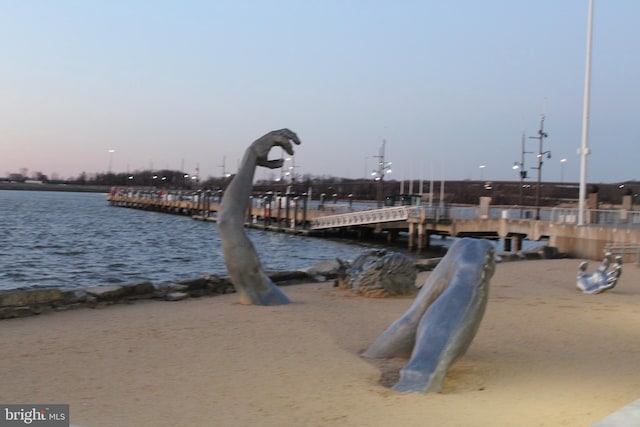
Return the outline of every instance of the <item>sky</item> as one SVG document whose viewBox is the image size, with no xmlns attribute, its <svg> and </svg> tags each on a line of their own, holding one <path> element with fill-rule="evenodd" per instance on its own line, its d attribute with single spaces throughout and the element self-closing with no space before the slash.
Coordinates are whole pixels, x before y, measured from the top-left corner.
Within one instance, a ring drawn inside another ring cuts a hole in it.
<svg viewBox="0 0 640 427">
<path fill-rule="evenodd" d="M 24 169 L 62 178 L 75 177 L 81 173 L 130 172 L 147 169 L 172 169 L 207 177 L 233 173 L 250 143 L 271 130 L 289 128 L 303 141 L 287 164 L 295 173 L 353 178 L 369 177 L 385 140 L 385 161 L 392 162 L 392 172 L 384 179 L 519 180 L 513 166 L 521 161 L 523 134 L 525 143 L 524 166 L 532 180 L 537 176 L 538 131 L 544 114 L 543 150 L 551 153 L 541 169 L 543 181 L 579 182 L 582 132 L 589 0 L 459 0 L 454 2 L 401 0 L 172 0 L 0 0 L 0 177 Z M 640 135 L 638 131 L 640 88 L 640 0 L 594 0 L 587 181 L 610 183 L 640 179 Z M 256 179 L 271 178 L 276 171 L 257 170 Z M 270 157 L 282 157 L 281 148 L 275 148 Z"/>
</svg>

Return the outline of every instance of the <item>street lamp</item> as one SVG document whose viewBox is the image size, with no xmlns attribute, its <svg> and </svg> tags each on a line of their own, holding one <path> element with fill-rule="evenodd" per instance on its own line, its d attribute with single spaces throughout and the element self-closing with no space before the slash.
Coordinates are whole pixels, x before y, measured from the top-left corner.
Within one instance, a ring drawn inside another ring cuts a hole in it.
<svg viewBox="0 0 640 427">
<path fill-rule="evenodd" d="M 524 169 L 524 161 L 520 163 L 514 162 L 512 169 L 516 171 L 519 171 L 520 180 L 519 193 L 519 200 L 518 204 L 522 207 L 523 203 L 523 196 L 524 178 L 525 180 L 527 176 L 527 172 Z"/>
<path fill-rule="evenodd" d="M 108 151 L 109 155 L 109 159 L 108 172 L 110 174 L 112 169 L 112 165 L 113 153 L 115 153 L 115 150 L 113 149 L 109 149 Z"/>
<path fill-rule="evenodd" d="M 567 159 L 566 158 L 562 158 L 561 160 L 560 158 L 561 170 L 561 183 L 564 183 L 564 165 L 567 161 Z"/>
<path fill-rule="evenodd" d="M 377 198 L 378 206 L 382 208 L 383 188 L 383 180 L 385 175 L 392 172 L 391 168 L 392 162 L 385 162 L 385 150 L 386 140 L 383 140 L 383 143 L 380 149 L 378 156 L 372 156 L 378 159 L 377 169 L 372 172 L 371 175 L 377 183 Z"/>
<path fill-rule="evenodd" d="M 486 164 L 485 166 L 484 164 L 479 166 L 480 172 L 480 176 L 482 182 L 484 180 L 483 175 L 484 169 L 486 168 Z"/>
<path fill-rule="evenodd" d="M 523 195 L 524 181 L 527 177 L 527 172 L 525 169 L 525 154 L 531 154 L 532 152 L 525 151 L 525 135 L 523 131 L 521 138 L 521 158 L 520 162 L 514 162 L 513 170 L 519 170 L 520 181 L 519 196 L 519 205 L 522 206 L 523 204 Z M 522 208 L 521 210 L 521 218 L 522 216 Z"/>
<path fill-rule="evenodd" d="M 548 159 L 552 158 L 551 157 L 551 151 L 543 151 L 543 140 L 548 137 L 548 134 L 544 132 L 544 122 L 545 118 L 544 114 L 541 115 L 540 128 L 538 131 L 538 136 L 528 138 L 539 140 L 539 150 L 537 155 L 538 161 L 538 166 L 533 168 L 538 170 L 537 178 L 536 201 L 536 220 L 540 220 L 540 209 L 541 187 L 541 173 L 543 162 L 543 157 L 546 153 Z"/>
<path fill-rule="evenodd" d="M 593 0 L 589 0 L 588 17 L 587 41 L 586 58 L 586 63 L 584 89 L 583 104 L 582 129 L 581 147 L 578 150 L 581 160 L 579 192 L 578 215 L 578 225 L 581 226 L 585 225 L 586 197 L 586 181 L 587 157 L 590 153 L 588 146 L 589 116 L 590 100 L 591 64 L 592 38 L 593 14 Z"/>
<path fill-rule="evenodd" d="M 285 162 L 289 161 L 290 162 L 290 166 L 286 168 L 286 173 L 285 171 L 284 176 L 288 177 L 290 183 L 295 183 L 296 175 L 295 170 L 297 167 L 295 164 L 295 158 L 293 157 L 286 157 Z M 285 170 L 284 165 L 282 169 L 280 170 Z"/>
</svg>

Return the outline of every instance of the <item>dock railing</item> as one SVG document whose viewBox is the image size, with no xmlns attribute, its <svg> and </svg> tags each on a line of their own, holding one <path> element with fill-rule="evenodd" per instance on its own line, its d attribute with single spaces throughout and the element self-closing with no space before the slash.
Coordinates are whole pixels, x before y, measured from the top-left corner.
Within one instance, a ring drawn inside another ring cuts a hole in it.
<svg viewBox="0 0 640 427">
<path fill-rule="evenodd" d="M 315 218 L 311 221 L 311 229 L 322 229 L 346 227 L 405 220 L 409 217 L 408 210 L 406 206 L 400 206 L 396 207 L 390 207 L 378 209 L 358 211 L 348 213 L 333 215 L 323 216 Z"/>
<path fill-rule="evenodd" d="M 603 227 L 609 227 L 621 229 L 640 229 L 640 211 L 630 211 L 622 209 L 589 209 L 586 211 L 585 222 L 585 226 L 593 225 Z M 551 212 L 551 219 L 554 223 L 576 225 L 578 216 L 578 210 L 569 208 L 554 208 Z"/>
<path fill-rule="evenodd" d="M 585 226 L 596 226 L 609 227 L 623 229 L 640 229 L 640 211 L 633 211 L 621 209 L 587 209 L 585 217 Z M 540 221 L 549 221 L 555 224 L 577 225 L 578 219 L 578 208 L 565 208 L 551 207 L 551 208 L 539 208 Z M 534 207 L 506 206 L 491 206 L 489 212 L 489 218 L 496 219 L 525 219 L 530 220 L 535 218 L 538 209 Z M 453 218 L 462 219 L 457 213 Z M 474 218 L 478 218 L 477 214 Z"/>
<path fill-rule="evenodd" d="M 610 253 L 615 256 L 620 256 L 624 258 L 632 258 L 636 266 L 640 266 L 640 244 L 636 243 L 609 243 L 605 245 L 604 252 L 606 253 Z"/>
<path fill-rule="evenodd" d="M 405 221 L 411 218 L 422 218 L 430 222 L 436 222 L 451 221 L 451 207 L 447 206 L 394 206 L 375 209 L 370 209 L 334 215 L 322 216 L 315 218 L 311 221 L 311 228 L 316 230 L 334 228 L 393 222 L 400 221 Z"/>
<path fill-rule="evenodd" d="M 367 208 L 359 211 L 358 207 L 345 204 L 334 204 L 326 203 L 315 207 L 318 211 L 329 217 L 319 216 L 313 220 L 312 228 L 329 228 L 333 226 L 358 225 L 389 221 L 397 221 L 421 217 L 430 222 L 452 222 L 456 220 L 481 218 L 480 207 L 472 205 L 431 205 L 395 206 L 378 209 Z M 532 220 L 538 216 L 541 221 L 549 221 L 555 224 L 577 225 L 578 217 L 578 208 L 489 205 L 488 210 L 483 217 L 489 219 Z M 221 195 L 214 192 L 195 191 L 191 192 L 154 191 L 134 190 L 127 187 L 111 193 L 112 196 L 170 202 L 183 201 L 192 202 L 199 205 L 206 201 L 219 202 Z M 595 226 L 634 230 L 640 229 L 640 211 L 621 209 L 587 209 L 584 226 Z M 252 204 L 261 202 L 257 197 Z M 313 209 L 310 203 L 308 209 Z"/>
</svg>

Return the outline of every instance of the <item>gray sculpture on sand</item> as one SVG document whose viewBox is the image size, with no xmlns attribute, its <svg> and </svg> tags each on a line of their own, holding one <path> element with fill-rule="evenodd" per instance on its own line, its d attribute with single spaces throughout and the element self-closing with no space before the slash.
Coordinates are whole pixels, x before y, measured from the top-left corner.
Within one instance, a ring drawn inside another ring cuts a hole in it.
<svg viewBox="0 0 640 427">
<path fill-rule="evenodd" d="M 604 259 L 598 268 L 591 274 L 586 273 L 588 266 L 588 261 L 582 261 L 578 268 L 577 281 L 576 285 L 583 293 L 592 294 L 598 294 L 615 287 L 622 272 L 622 257 L 618 255 L 615 259 L 615 264 L 611 267 L 612 253 L 605 253 Z"/>
<path fill-rule="evenodd" d="M 283 159 L 268 160 L 268 153 L 274 147 L 282 147 L 289 155 L 293 155 L 293 144 L 301 144 L 295 133 L 287 129 L 282 129 L 270 132 L 253 142 L 250 147 L 246 150 L 238 171 L 227 188 L 219 208 L 217 224 L 222 244 L 225 261 L 230 278 L 240 296 L 240 303 L 245 304 L 268 305 L 277 305 L 286 304 L 290 301 L 281 290 L 277 288 L 263 270 L 257 253 L 254 246 L 245 233 L 244 225 L 253 184 L 253 179 L 256 166 L 263 166 L 272 169 L 282 167 Z"/>
<path fill-rule="evenodd" d="M 417 274 L 414 262 L 404 255 L 397 253 L 388 253 L 384 250 L 371 250 L 359 256 L 351 263 L 336 259 L 340 265 L 338 272 L 337 286 L 363 296 L 374 298 L 405 295 L 412 295 L 417 293 L 416 280 Z"/>
<path fill-rule="evenodd" d="M 402 392 L 441 392 L 444 378 L 451 364 L 465 353 L 474 338 L 483 317 L 488 299 L 489 285 L 495 269 L 494 248 L 487 240 L 464 238 L 454 243 L 423 285 L 414 302 L 405 314 L 397 320 L 363 353 L 363 357 L 376 358 L 402 357 L 410 354 L 410 361 L 401 370 L 400 379 L 392 389 Z"/>
</svg>

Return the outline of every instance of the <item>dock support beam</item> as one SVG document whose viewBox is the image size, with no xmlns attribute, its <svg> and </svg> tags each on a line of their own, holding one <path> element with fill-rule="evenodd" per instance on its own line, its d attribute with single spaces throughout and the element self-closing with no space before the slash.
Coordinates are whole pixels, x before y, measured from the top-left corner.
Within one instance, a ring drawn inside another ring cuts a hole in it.
<svg viewBox="0 0 640 427">
<path fill-rule="evenodd" d="M 416 224 L 411 222 L 407 225 L 409 226 L 408 235 L 408 250 L 413 250 L 416 246 L 415 240 L 416 236 Z M 418 245 L 419 247 L 419 242 Z"/>
<path fill-rule="evenodd" d="M 523 239 L 522 236 L 516 236 L 515 239 L 515 250 L 517 251 L 521 251 L 522 249 L 522 243 Z"/>
</svg>

